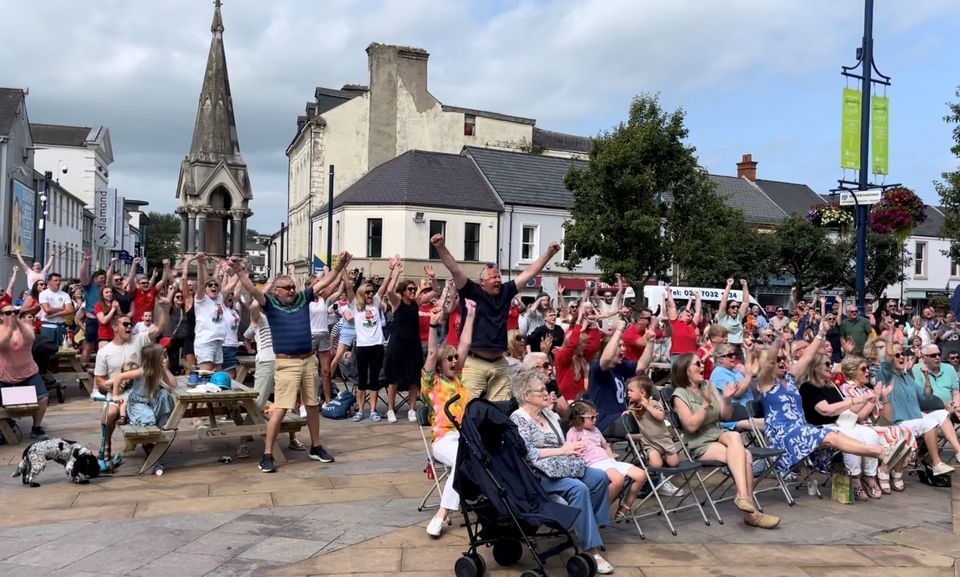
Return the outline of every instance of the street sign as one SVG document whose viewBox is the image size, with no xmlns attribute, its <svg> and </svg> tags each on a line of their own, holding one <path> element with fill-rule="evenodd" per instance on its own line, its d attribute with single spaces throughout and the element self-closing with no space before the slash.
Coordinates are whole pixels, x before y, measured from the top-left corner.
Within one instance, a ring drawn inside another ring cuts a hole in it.
<svg viewBox="0 0 960 577">
<path fill-rule="evenodd" d="M 882 190 L 876 189 L 877 190 L 857 191 L 855 192 L 856 198 L 860 205 L 870 205 L 879 202 L 882 198 Z M 840 192 L 840 206 L 853 206 L 858 203 L 854 199 L 854 193 L 848 192 Z"/>
</svg>

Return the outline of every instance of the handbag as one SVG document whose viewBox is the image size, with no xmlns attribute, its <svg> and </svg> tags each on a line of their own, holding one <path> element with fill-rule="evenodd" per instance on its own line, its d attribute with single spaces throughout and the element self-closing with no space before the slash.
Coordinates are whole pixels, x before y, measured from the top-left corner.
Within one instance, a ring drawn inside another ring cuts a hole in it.
<svg viewBox="0 0 960 577">
<path fill-rule="evenodd" d="M 549 478 L 557 479 L 564 478 L 582 478 L 585 472 L 585 463 L 581 457 L 574 455 L 559 455 L 538 460 L 532 464 L 538 470 Z M 558 442 L 562 446 L 564 438 L 553 422 L 550 418 L 546 418 L 547 422 L 557 438 Z"/>
<path fill-rule="evenodd" d="M 858 422 L 858 414 L 849 409 L 847 409 L 838 415 L 836 423 L 837 427 L 844 431 L 848 431 L 854 428 Z M 843 398 L 843 394 L 838 387 L 834 383 L 834 387 L 839 395 Z"/>
</svg>

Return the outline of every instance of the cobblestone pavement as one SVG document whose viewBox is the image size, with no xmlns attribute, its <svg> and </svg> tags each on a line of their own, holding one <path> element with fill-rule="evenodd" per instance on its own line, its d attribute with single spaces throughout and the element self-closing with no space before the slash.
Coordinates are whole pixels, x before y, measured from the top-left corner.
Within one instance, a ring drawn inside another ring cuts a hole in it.
<svg viewBox="0 0 960 577">
<path fill-rule="evenodd" d="M 41 488 L 29 489 L 10 477 L 24 447 L 0 446 L 0 574 L 6 577 L 110 575 L 208 577 L 331 575 L 453 575 L 453 564 L 466 547 L 466 531 L 459 527 L 448 528 L 440 540 L 430 539 L 423 530 L 432 513 L 416 509 L 430 485 L 424 474 L 423 446 L 416 426 L 403 420 L 397 424 L 322 420 L 322 444 L 336 456 L 336 464 L 321 464 L 307 459 L 304 453 L 287 451 L 290 462 L 271 475 L 261 474 L 255 466 L 262 444 L 251 444 L 252 458 L 219 464 L 218 457 L 235 455 L 236 445 L 221 441 L 176 441 L 165 457 L 166 474 L 137 476 L 143 453 L 128 455 L 117 475 L 82 485 L 68 484 L 60 466 L 52 462 L 40 478 Z M 697 577 L 703 575 L 825 577 L 862 575 L 867 571 L 886 577 L 926 577 L 954 575 L 955 558 L 960 558 L 960 540 L 955 535 L 953 506 L 960 493 L 925 486 L 910 478 L 905 493 L 847 506 L 801 494 L 794 508 L 771 492 L 762 498 L 766 511 L 784 518 L 778 530 L 766 531 L 744 527 L 730 504 L 720 507 L 726 523 L 708 526 L 689 514 L 678 515 L 678 537 L 673 537 L 656 516 L 641 523 L 648 539 L 642 542 L 632 525 L 615 524 L 603 531 L 607 554 L 618 575 Z M 66 404 L 52 405 L 45 423 L 49 434 L 99 446 L 98 406 L 81 396 L 71 383 Z M 532 566 L 528 554 L 515 568 L 503 569 L 484 551 L 490 575 L 514 575 Z M 559 559 L 551 565 L 551 575 L 566 575 Z M 118 433 L 113 444 L 123 446 Z"/>
</svg>

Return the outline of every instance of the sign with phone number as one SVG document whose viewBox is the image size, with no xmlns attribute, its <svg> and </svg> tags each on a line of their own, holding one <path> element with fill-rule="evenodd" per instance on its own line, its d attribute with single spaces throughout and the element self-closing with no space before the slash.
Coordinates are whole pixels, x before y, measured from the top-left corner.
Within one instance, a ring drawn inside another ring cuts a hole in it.
<svg viewBox="0 0 960 577">
<path fill-rule="evenodd" d="M 695 288 L 681 288 L 671 287 L 671 293 L 674 299 L 695 299 L 698 290 L 702 300 L 721 300 L 723 292 L 721 289 Z M 742 300 L 742 291 L 736 290 L 731 290 L 728 295 L 728 299 L 738 301 Z"/>
</svg>

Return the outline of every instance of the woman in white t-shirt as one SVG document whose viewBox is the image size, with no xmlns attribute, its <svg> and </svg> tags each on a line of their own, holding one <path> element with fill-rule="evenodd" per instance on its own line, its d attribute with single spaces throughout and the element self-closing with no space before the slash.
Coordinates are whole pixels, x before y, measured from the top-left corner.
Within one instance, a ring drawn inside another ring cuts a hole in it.
<svg viewBox="0 0 960 577">
<path fill-rule="evenodd" d="M 197 281 L 198 289 L 194 299 L 194 308 L 196 320 L 195 329 L 194 351 L 200 369 L 210 371 L 219 371 L 223 363 L 223 352 L 222 348 L 230 323 L 221 293 L 219 282 L 213 278 L 207 280 L 206 269 L 206 257 L 204 253 L 198 253 L 195 257 L 186 254 L 185 259 L 187 263 L 195 258 L 198 264 Z"/>
<path fill-rule="evenodd" d="M 364 397 L 370 401 L 370 419 L 375 422 L 381 421 L 381 416 L 376 412 L 377 392 L 380 387 L 379 377 L 384 357 L 383 316 L 380 297 L 370 283 L 365 283 L 360 288 L 348 308 L 353 320 L 356 336 L 354 353 L 358 372 L 358 399 L 359 409 L 354 417 L 354 421 L 362 421 L 365 401 Z"/>
</svg>

